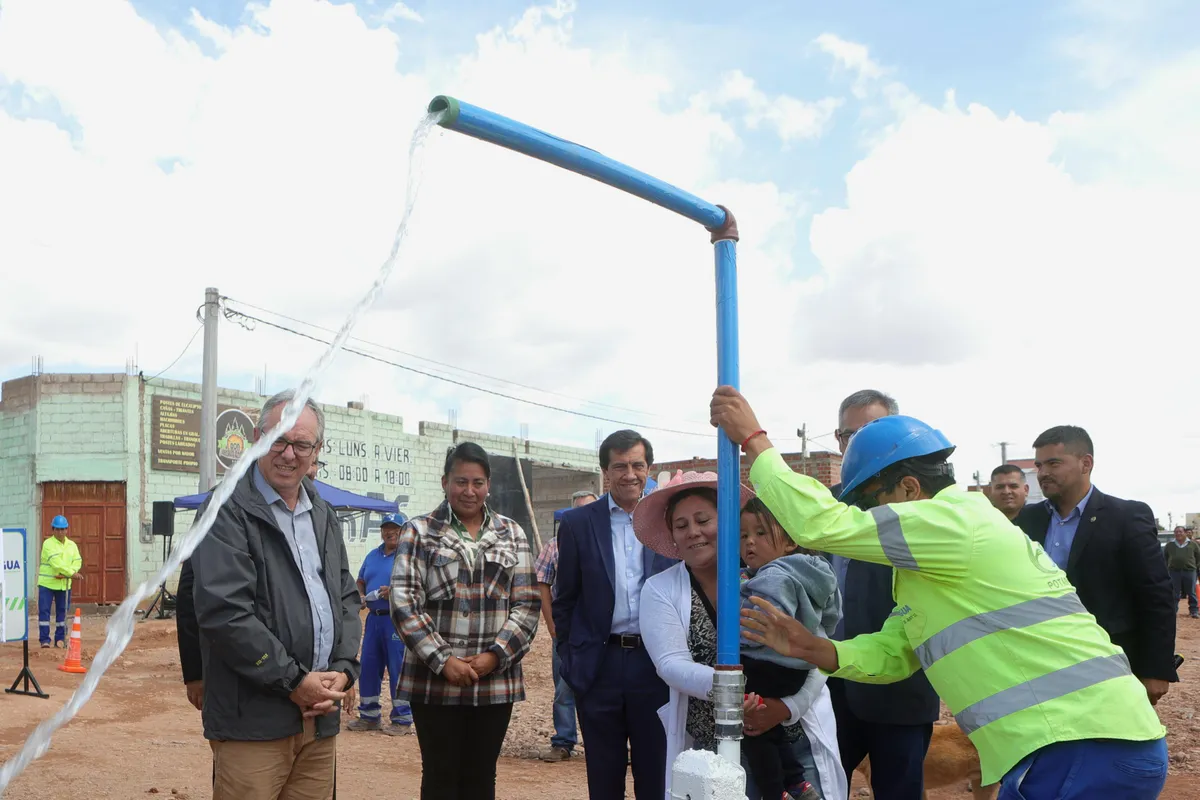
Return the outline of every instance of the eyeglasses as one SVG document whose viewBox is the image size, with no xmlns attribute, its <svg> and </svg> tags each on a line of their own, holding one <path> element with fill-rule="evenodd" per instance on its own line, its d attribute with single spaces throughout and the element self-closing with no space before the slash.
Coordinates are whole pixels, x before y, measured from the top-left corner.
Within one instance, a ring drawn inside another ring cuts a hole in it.
<svg viewBox="0 0 1200 800">
<path fill-rule="evenodd" d="M 647 472 L 649 465 L 644 462 L 636 462 L 630 463 L 619 462 L 610 464 L 607 471 L 623 474 L 631 469 L 634 473 L 639 474 Z"/>
<path fill-rule="evenodd" d="M 319 443 L 303 441 L 294 441 L 281 437 L 274 442 L 271 447 L 271 451 L 275 453 L 284 453 L 290 445 L 297 457 L 303 458 L 311 455 L 315 450 Z"/>
<path fill-rule="evenodd" d="M 849 439 L 860 429 L 835 429 L 835 436 L 840 442 L 845 443 L 849 441 Z"/>
</svg>

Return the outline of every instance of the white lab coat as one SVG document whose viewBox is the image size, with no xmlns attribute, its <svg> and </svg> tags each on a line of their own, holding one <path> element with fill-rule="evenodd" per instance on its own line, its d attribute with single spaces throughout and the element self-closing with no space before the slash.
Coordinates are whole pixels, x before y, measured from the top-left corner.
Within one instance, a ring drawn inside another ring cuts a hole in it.
<svg viewBox="0 0 1200 800">
<path fill-rule="evenodd" d="M 714 668 L 694 663 L 687 644 L 691 609 L 691 583 L 685 565 L 680 563 L 647 580 L 642 591 L 640 606 L 640 626 L 642 638 L 660 676 L 670 688 L 669 702 L 657 712 L 666 732 L 667 750 L 666 773 L 666 800 L 670 800 L 672 766 L 679 753 L 693 745 L 686 731 L 687 700 L 690 696 L 706 699 L 713 682 Z M 833 710 L 825 676 L 814 669 L 800 692 L 783 700 L 793 715 L 784 725 L 801 723 L 811 745 L 824 796 L 828 798 L 847 797 L 848 787 L 840 761 Z"/>
</svg>

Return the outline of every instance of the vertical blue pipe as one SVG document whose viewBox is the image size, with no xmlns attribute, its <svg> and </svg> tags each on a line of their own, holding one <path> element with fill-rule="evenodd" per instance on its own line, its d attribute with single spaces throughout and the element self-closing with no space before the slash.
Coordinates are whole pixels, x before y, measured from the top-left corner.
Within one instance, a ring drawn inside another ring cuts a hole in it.
<svg viewBox="0 0 1200 800">
<path fill-rule="evenodd" d="M 739 572 L 740 532 L 740 443 L 732 442 L 723 431 L 718 434 L 718 542 L 717 609 L 717 666 L 731 666 L 740 664 L 740 626 L 739 621 L 740 599 Z M 716 298 L 718 354 L 718 384 L 738 388 L 740 383 L 737 294 L 736 242 L 728 238 L 715 242 Z"/>
</svg>

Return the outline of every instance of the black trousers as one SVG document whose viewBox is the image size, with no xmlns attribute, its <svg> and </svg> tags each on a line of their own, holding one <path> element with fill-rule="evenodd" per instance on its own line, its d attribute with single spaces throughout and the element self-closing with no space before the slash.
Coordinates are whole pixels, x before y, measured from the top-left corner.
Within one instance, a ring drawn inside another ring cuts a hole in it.
<svg viewBox="0 0 1200 800">
<path fill-rule="evenodd" d="M 453 706 L 412 703 L 411 707 L 422 760 L 421 800 L 495 800 L 496 765 L 512 714 L 513 704 L 478 706 Z"/>
<path fill-rule="evenodd" d="M 837 726 L 837 735 L 842 764 L 847 776 L 848 783 L 855 769 L 866 756 L 870 758 L 872 792 L 877 800 L 923 800 L 923 764 L 931 740 L 933 722 L 920 724 L 889 724 L 866 721 L 856 716 L 850 709 L 839 686 L 831 694 Z"/>
<path fill-rule="evenodd" d="M 606 648 L 602 664 L 594 684 L 583 694 L 576 693 L 576 707 L 586 747 L 586 771 L 589 800 L 623 800 L 626 796 L 626 776 L 631 766 L 634 780 L 634 797 L 638 800 L 660 800 L 665 796 L 666 735 L 656 711 L 669 700 L 669 689 L 658 675 L 645 647 L 626 648 L 610 643 Z"/>
<path fill-rule="evenodd" d="M 786 738 L 783 727 L 778 725 L 760 736 L 747 737 L 742 740 L 742 753 L 751 775 L 763 798 L 770 800 L 783 795 L 785 791 L 799 787 L 807 778 L 804 769 L 796 755 L 795 748 Z"/>
</svg>

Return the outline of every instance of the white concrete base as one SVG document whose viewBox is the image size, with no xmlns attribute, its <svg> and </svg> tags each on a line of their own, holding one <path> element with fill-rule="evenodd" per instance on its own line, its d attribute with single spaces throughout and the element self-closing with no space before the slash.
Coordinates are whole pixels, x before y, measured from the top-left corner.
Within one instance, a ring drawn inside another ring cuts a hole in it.
<svg viewBox="0 0 1200 800">
<path fill-rule="evenodd" d="M 709 751 L 687 750 L 680 753 L 673 766 L 670 796 L 675 800 L 743 800 L 746 795 L 746 777 L 743 768 Z"/>
</svg>

